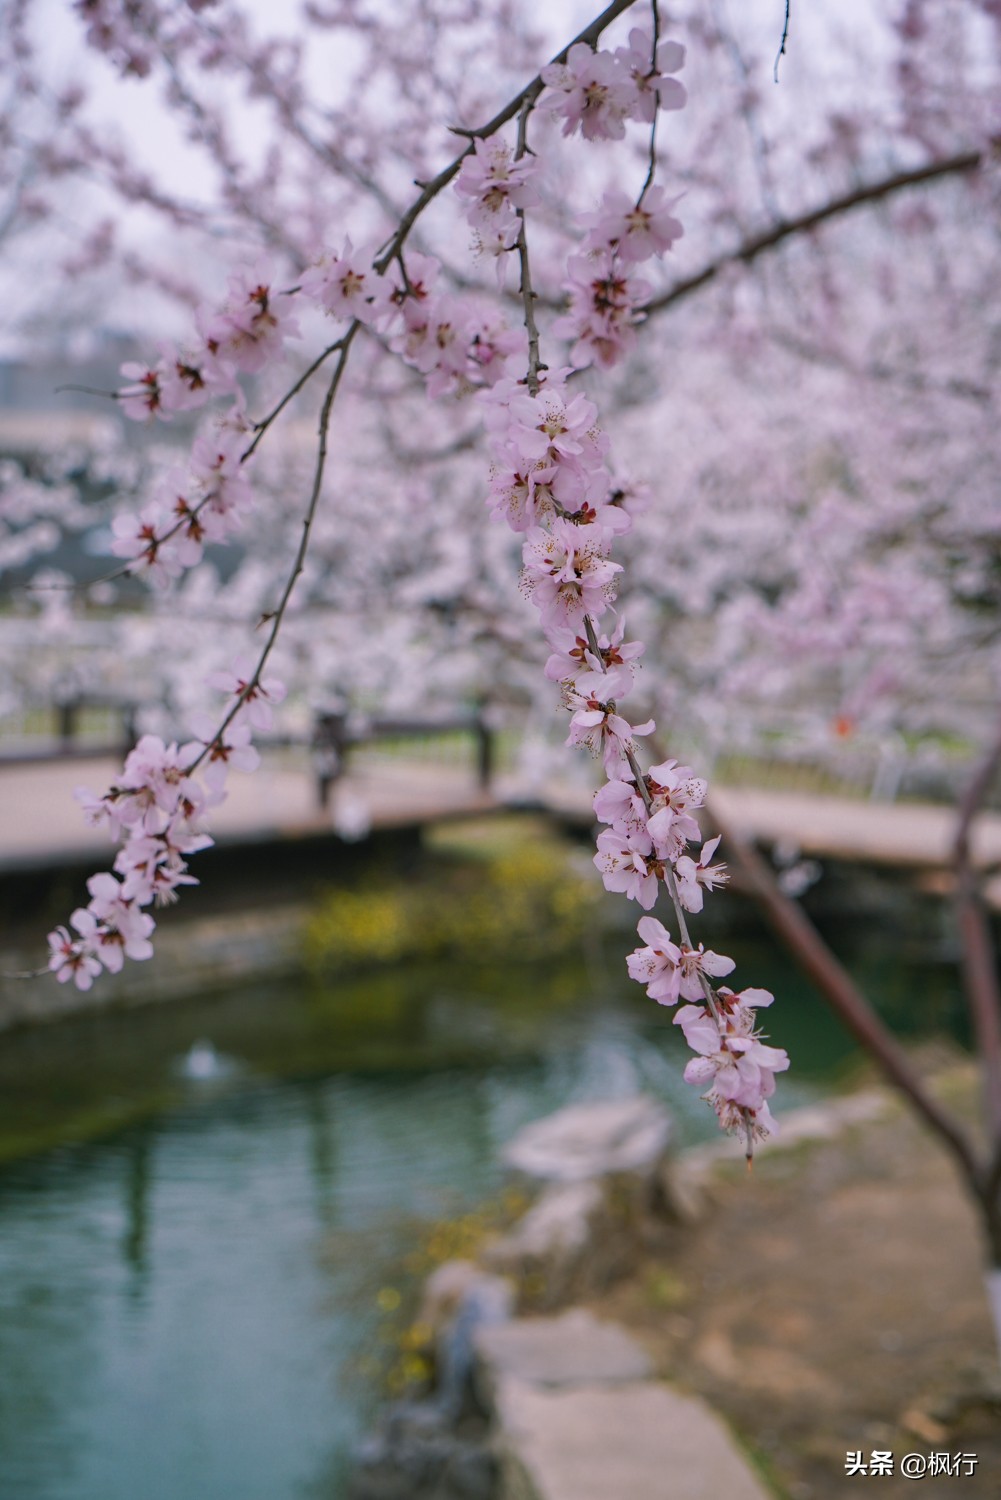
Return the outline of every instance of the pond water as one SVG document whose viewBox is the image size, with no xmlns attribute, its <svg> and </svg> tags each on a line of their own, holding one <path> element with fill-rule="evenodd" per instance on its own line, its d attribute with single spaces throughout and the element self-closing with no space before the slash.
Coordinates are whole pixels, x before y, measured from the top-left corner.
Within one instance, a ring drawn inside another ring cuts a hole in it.
<svg viewBox="0 0 1001 1500">
<path fill-rule="evenodd" d="M 380 974 L 322 991 L 297 982 L 138 1013 L 82 1019 L 5 1038 L 0 1049 L 0 1146 L 13 1158 L 0 1171 L 0 1495 L 6 1500 L 334 1500 L 343 1493 L 349 1450 L 370 1417 L 379 1391 L 369 1374 L 385 1332 L 384 1310 L 406 1278 L 400 1266 L 422 1223 L 461 1212 L 499 1187 L 496 1151 L 521 1124 L 567 1102 L 649 1090 L 669 1100 L 685 1141 L 712 1134 L 712 1115 L 679 1080 L 685 1052 L 669 1018 L 622 976 L 620 942 L 556 969 L 511 965 L 501 974 L 431 968 Z M 799 979 L 759 939 L 729 943 L 743 974 L 782 993 L 772 1019 L 773 1039 L 796 1053 L 797 1073 L 779 1082 L 785 1107 L 815 1096 L 853 1056 L 847 1039 Z M 943 981 L 924 964 L 891 970 L 912 1008 Z"/>
</svg>

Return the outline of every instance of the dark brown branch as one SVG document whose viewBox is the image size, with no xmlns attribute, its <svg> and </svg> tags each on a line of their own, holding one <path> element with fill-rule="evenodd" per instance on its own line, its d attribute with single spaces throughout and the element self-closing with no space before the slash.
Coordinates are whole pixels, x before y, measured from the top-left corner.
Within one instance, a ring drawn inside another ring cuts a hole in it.
<svg viewBox="0 0 1001 1500">
<path fill-rule="evenodd" d="M 1001 732 L 1000 728 L 975 771 L 960 800 L 954 846 L 954 863 L 956 879 L 956 906 L 961 945 L 961 969 L 983 1073 L 986 1113 L 991 1136 L 1001 1151 L 1001 995 L 988 918 L 980 896 L 979 883 L 972 864 L 970 847 L 972 824 L 1001 766 Z"/>
<path fill-rule="evenodd" d="M 295 586 L 304 568 L 313 524 L 318 506 L 326 464 L 329 425 L 333 405 L 354 339 L 361 325 L 355 320 L 339 342 L 339 356 L 322 404 L 318 425 L 318 446 L 310 495 L 304 515 L 300 542 L 280 600 L 274 612 L 270 615 L 271 627 L 251 677 L 201 753 L 188 769 L 191 773 L 209 756 L 214 747 L 223 745 L 225 732 L 259 684 L 262 672 L 274 646 Z"/>
<path fill-rule="evenodd" d="M 530 394 L 534 397 L 539 391 L 539 372 L 547 368 L 541 361 L 540 348 L 540 336 L 535 313 L 535 295 L 532 284 L 525 211 L 519 207 L 516 211 L 519 223 L 518 234 L 516 243 L 520 269 L 520 290 L 522 299 L 524 322 L 528 340 L 528 361 L 526 383 Z M 527 137 L 528 118 L 531 112 L 531 101 L 525 100 L 519 118 L 516 160 L 520 159 L 528 152 Z"/>
<path fill-rule="evenodd" d="M 890 1082 L 903 1093 L 931 1129 L 952 1151 L 973 1191 L 980 1197 L 985 1173 L 962 1126 L 929 1092 L 894 1038 L 797 903 L 782 892 L 765 858 L 710 804 L 706 806 L 712 823 L 723 836 L 725 845 L 748 879 L 753 895 L 776 934 L 843 1023 L 876 1062 Z"/>
<path fill-rule="evenodd" d="M 342 348 L 344 341 L 343 336 L 324 349 L 304 371 L 266 416 L 255 424 L 255 435 L 241 457 L 241 464 L 251 457 L 267 431 L 282 411 L 306 384 L 332 353 Z"/>
<path fill-rule="evenodd" d="M 984 153 L 970 151 L 900 173 L 864 187 L 855 189 L 815 209 L 791 219 L 782 220 L 714 261 L 654 299 L 641 310 L 647 314 L 661 312 L 711 282 L 724 271 L 735 265 L 749 265 L 761 255 L 797 235 L 807 233 L 827 222 L 862 206 L 880 201 L 902 190 L 941 178 L 976 171 L 984 161 Z"/>
<path fill-rule="evenodd" d="M 659 99 L 655 93 L 653 119 L 650 132 L 648 154 L 648 168 L 644 183 L 636 203 L 641 205 L 646 194 L 653 182 L 656 172 L 656 141 L 659 112 Z M 652 18 L 651 76 L 656 73 L 657 63 L 657 55 L 660 37 L 659 0 L 652 0 L 651 8 Z"/>
</svg>

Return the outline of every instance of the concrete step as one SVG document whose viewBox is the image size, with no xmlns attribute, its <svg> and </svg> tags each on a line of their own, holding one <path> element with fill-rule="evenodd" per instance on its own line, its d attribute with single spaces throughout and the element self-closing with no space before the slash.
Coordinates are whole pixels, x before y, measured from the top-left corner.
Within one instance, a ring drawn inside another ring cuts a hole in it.
<svg viewBox="0 0 1001 1500">
<path fill-rule="evenodd" d="M 700 1398 L 684 1395 L 651 1377 L 647 1355 L 624 1329 L 577 1310 L 555 1318 L 521 1319 L 482 1331 L 476 1341 L 483 1385 L 496 1417 L 503 1476 L 503 1500 L 721 1500 L 769 1500 L 768 1493 L 720 1418 Z"/>
</svg>

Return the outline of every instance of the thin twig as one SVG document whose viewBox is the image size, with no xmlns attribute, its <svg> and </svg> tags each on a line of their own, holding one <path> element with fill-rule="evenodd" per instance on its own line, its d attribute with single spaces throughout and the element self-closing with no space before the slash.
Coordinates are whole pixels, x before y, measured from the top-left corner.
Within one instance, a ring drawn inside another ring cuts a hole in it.
<svg viewBox="0 0 1001 1500">
<path fill-rule="evenodd" d="M 321 409 L 318 427 L 318 446 L 312 488 L 303 520 L 300 542 L 279 603 L 271 616 L 271 629 L 251 676 L 200 755 L 187 770 L 190 775 L 209 755 L 214 748 L 222 745 L 225 732 L 247 700 L 259 685 L 261 674 L 274 646 L 296 583 L 302 573 L 321 491 L 326 462 L 328 434 L 331 412 L 353 341 L 360 325 L 356 319 L 340 341 L 340 355 L 327 389 Z"/>
<path fill-rule="evenodd" d="M 528 390 L 533 397 L 537 395 L 539 387 L 539 371 L 548 368 L 540 362 L 540 337 L 535 314 L 535 295 L 533 291 L 527 238 L 525 209 L 519 207 L 515 210 L 519 221 L 519 229 L 516 243 L 519 257 L 520 269 L 520 286 L 529 351 L 526 379 Z M 532 102 L 526 99 L 519 115 L 518 135 L 515 160 L 521 159 L 528 151 L 527 138 L 527 124 L 532 108 Z"/>
<path fill-rule="evenodd" d="M 636 205 L 641 205 L 646 194 L 653 182 L 656 170 L 656 139 L 659 114 L 659 101 L 655 95 L 653 119 L 651 125 L 649 148 L 649 162 L 646 177 Z M 651 0 L 652 20 L 652 42 L 651 73 L 656 73 L 660 28 L 658 0 Z"/>
<path fill-rule="evenodd" d="M 787 54 L 787 43 L 789 31 L 791 0 L 785 0 L 784 23 L 779 48 L 775 60 L 773 72 L 773 77 L 775 84 L 779 82 L 778 74 L 780 59 Z"/>
<path fill-rule="evenodd" d="M 474 152 L 476 139 L 487 139 L 518 114 L 525 104 L 534 104 L 544 86 L 539 73 L 484 126 L 460 133 L 470 139 L 467 147 L 432 179 L 427 183 L 402 217 L 396 230 L 384 244 L 381 255 L 374 263 L 376 271 L 383 275 L 391 261 L 399 255 L 415 222 L 428 205 L 457 174 L 465 158 Z M 564 63 L 572 46 L 582 43 L 594 46 L 607 26 L 634 4 L 637 0 L 612 0 L 605 10 L 550 60 L 550 66 Z"/>
<path fill-rule="evenodd" d="M 241 462 L 245 462 L 251 457 L 264 435 L 285 407 L 305 385 L 316 371 L 322 366 L 330 355 L 342 348 L 346 335 L 342 337 L 322 351 L 297 380 L 286 392 L 271 411 L 255 425 L 255 435 L 247 448 L 241 456 Z"/>
</svg>

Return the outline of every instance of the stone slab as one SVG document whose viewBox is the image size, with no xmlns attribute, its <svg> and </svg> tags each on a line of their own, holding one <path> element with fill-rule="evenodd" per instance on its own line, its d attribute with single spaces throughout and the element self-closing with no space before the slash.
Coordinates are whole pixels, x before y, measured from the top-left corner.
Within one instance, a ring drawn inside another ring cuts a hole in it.
<svg viewBox="0 0 1001 1500">
<path fill-rule="evenodd" d="M 601 1190 L 594 1182 L 550 1185 L 507 1234 L 485 1247 L 482 1259 L 494 1270 L 523 1272 L 529 1263 L 537 1261 L 560 1262 L 570 1260 L 586 1251 L 591 1238 L 591 1223 L 604 1204 Z"/>
<path fill-rule="evenodd" d="M 601 1388 L 546 1389 L 510 1378 L 498 1390 L 497 1405 L 503 1433 L 503 1500 L 723 1500 L 771 1500 L 767 1491 L 737 1447 L 724 1424 L 702 1401 L 652 1382 Z"/>
<path fill-rule="evenodd" d="M 479 1329 L 475 1336 L 476 1353 L 494 1390 L 509 1378 L 531 1385 L 547 1387 L 564 1387 L 584 1384 L 606 1385 L 618 1382 L 643 1380 L 653 1372 L 648 1355 L 625 1330 L 615 1324 L 601 1321 L 585 1309 L 575 1309 L 557 1317 L 521 1319 Z"/>
<path fill-rule="evenodd" d="M 616 1173 L 651 1173 L 667 1149 L 671 1133 L 671 1121 L 662 1104 L 647 1095 L 568 1106 L 523 1128 L 502 1150 L 503 1163 L 528 1176 L 550 1182 L 568 1183 L 585 1181 Z"/>
</svg>

